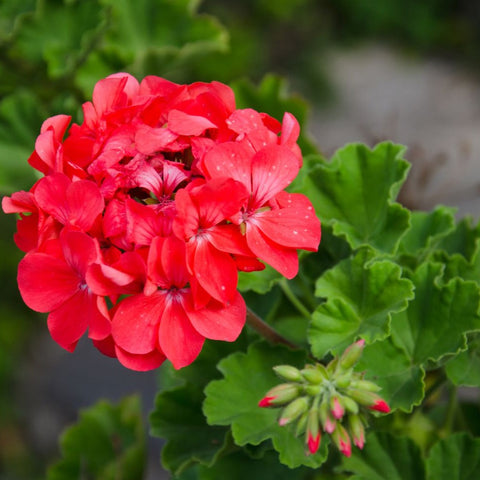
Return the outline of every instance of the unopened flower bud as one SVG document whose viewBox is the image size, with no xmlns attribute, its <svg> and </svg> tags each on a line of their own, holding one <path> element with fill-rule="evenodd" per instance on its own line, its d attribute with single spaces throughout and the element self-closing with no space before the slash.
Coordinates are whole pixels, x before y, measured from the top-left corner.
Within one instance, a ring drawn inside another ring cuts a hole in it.
<svg viewBox="0 0 480 480">
<path fill-rule="evenodd" d="M 365 340 L 361 339 L 349 346 L 344 352 L 340 358 L 339 363 L 339 367 L 343 370 L 347 370 L 354 366 L 357 362 L 361 356 L 365 345 Z"/>
<path fill-rule="evenodd" d="M 301 372 L 304 379 L 308 382 L 312 384 L 321 384 L 323 381 L 328 379 L 328 375 L 326 370 L 324 366 L 320 364 L 315 365 L 310 368 L 304 368 Z"/>
<path fill-rule="evenodd" d="M 352 376 L 351 372 L 340 376 L 335 379 L 335 383 L 336 387 L 341 388 L 345 388 L 349 386 L 350 385 Z"/>
<path fill-rule="evenodd" d="M 307 395 L 314 397 L 318 395 L 322 392 L 323 388 L 321 385 L 315 384 L 317 385 L 308 385 L 304 387 L 304 390 Z"/>
<path fill-rule="evenodd" d="M 289 365 L 279 365 L 279 366 L 272 367 L 276 374 L 286 380 L 294 382 L 299 382 L 304 381 L 299 369 Z"/>
<path fill-rule="evenodd" d="M 340 401 L 339 397 L 335 395 L 335 396 L 331 397 L 330 404 L 330 409 L 333 415 L 336 419 L 341 419 L 343 416 L 345 412 L 344 408 Z"/>
<path fill-rule="evenodd" d="M 335 430 L 336 424 L 336 420 L 332 416 L 327 402 L 323 401 L 321 404 L 319 410 L 319 417 L 324 431 L 330 434 Z"/>
<path fill-rule="evenodd" d="M 385 413 L 389 413 L 390 409 L 387 403 L 376 394 L 376 393 L 363 390 L 352 389 L 348 391 L 348 395 L 353 399 L 360 404 L 365 406 L 373 410 Z"/>
<path fill-rule="evenodd" d="M 341 424 L 337 424 L 336 428 L 332 434 L 332 438 L 335 444 L 341 453 L 350 458 L 351 452 L 351 441 L 347 431 Z"/>
<path fill-rule="evenodd" d="M 296 385 L 288 383 L 284 383 L 276 386 L 269 390 L 265 396 L 261 399 L 258 405 L 261 407 L 272 407 L 285 405 L 293 400 L 298 397 L 299 391 L 299 387 Z"/>
<path fill-rule="evenodd" d="M 309 401 L 308 397 L 301 397 L 297 398 L 285 407 L 281 415 L 278 423 L 281 426 L 287 425 L 302 415 L 309 407 Z"/>
<path fill-rule="evenodd" d="M 309 452 L 312 454 L 316 453 L 320 445 L 321 437 L 321 432 L 319 428 L 319 423 L 318 408 L 311 408 L 308 413 L 307 422 L 306 438 L 306 442 Z"/>
<path fill-rule="evenodd" d="M 350 386 L 355 389 L 364 390 L 372 392 L 377 392 L 381 390 L 381 387 L 374 383 L 373 382 L 361 379 L 357 379 L 359 380 L 352 380 Z"/>
<path fill-rule="evenodd" d="M 343 398 L 342 396 L 342 402 L 345 408 L 345 410 L 352 414 L 357 414 L 359 410 L 358 404 L 352 399 L 348 396 L 344 396 Z"/>
<path fill-rule="evenodd" d="M 295 431 L 295 436 L 298 436 L 304 433 L 307 425 L 308 411 L 305 411 L 300 417 L 297 423 Z"/>
<path fill-rule="evenodd" d="M 351 415 L 348 417 L 349 425 L 349 429 L 354 443 L 359 449 L 363 449 L 365 442 L 365 429 L 363 423 L 358 415 Z"/>
</svg>

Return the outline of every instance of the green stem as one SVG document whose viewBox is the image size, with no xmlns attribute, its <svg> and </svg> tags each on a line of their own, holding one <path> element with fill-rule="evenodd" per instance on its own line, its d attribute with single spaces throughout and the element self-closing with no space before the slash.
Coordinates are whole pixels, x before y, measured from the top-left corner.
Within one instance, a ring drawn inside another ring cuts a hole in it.
<svg viewBox="0 0 480 480">
<path fill-rule="evenodd" d="M 456 412 L 457 406 L 457 387 L 452 385 L 449 389 L 449 397 L 447 407 L 444 424 L 442 429 L 447 435 L 451 433 Z"/>
<path fill-rule="evenodd" d="M 283 292 L 292 304 L 302 315 L 308 319 L 311 319 L 311 313 L 303 304 L 294 293 L 291 289 L 287 281 L 284 277 L 280 282 L 280 286 Z"/>
<path fill-rule="evenodd" d="M 283 344 L 293 349 L 298 349 L 299 347 L 291 342 L 280 334 L 251 310 L 247 307 L 247 313 L 246 320 L 247 324 L 253 328 L 258 333 L 273 344 Z"/>
</svg>

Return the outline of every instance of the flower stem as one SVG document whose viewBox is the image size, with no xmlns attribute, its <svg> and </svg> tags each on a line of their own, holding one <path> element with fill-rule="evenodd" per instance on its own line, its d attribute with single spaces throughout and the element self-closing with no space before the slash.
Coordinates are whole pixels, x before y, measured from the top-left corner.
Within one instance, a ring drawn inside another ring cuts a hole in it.
<svg viewBox="0 0 480 480">
<path fill-rule="evenodd" d="M 247 313 L 246 320 L 247 324 L 253 328 L 258 333 L 273 344 L 282 344 L 287 346 L 293 349 L 298 349 L 299 347 L 281 335 L 274 329 L 251 310 L 247 307 Z"/>
<path fill-rule="evenodd" d="M 305 317 L 309 320 L 311 317 L 311 313 L 303 304 L 294 293 L 290 287 L 286 279 L 284 277 L 280 282 L 280 286 L 282 290 L 285 295 L 296 309 Z"/>
<path fill-rule="evenodd" d="M 447 435 L 451 433 L 456 412 L 457 406 L 457 387 L 452 385 L 449 389 L 449 396 L 446 413 L 444 422 L 443 429 L 442 429 Z"/>
</svg>

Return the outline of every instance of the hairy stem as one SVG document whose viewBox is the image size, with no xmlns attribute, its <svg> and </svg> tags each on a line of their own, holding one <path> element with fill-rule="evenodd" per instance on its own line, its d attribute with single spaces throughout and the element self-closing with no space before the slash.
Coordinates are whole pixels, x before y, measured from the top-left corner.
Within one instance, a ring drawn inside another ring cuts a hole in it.
<svg viewBox="0 0 480 480">
<path fill-rule="evenodd" d="M 294 349 L 298 349 L 299 347 L 281 335 L 274 329 L 251 310 L 248 307 L 247 311 L 246 322 L 251 327 L 258 333 L 270 342 L 274 344 L 282 344 Z"/>
</svg>

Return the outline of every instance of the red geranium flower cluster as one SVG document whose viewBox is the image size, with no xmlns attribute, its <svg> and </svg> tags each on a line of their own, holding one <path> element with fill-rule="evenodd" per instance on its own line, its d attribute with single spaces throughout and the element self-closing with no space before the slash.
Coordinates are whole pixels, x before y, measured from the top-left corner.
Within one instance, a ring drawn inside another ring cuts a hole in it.
<svg viewBox="0 0 480 480">
<path fill-rule="evenodd" d="M 296 275 L 298 268 L 297 249 L 316 250 L 320 239 L 320 224 L 307 197 L 284 191 L 296 176 L 303 160 L 297 142 L 299 127 L 293 115 L 286 113 L 281 123 L 266 114 L 249 109 L 236 109 L 232 90 L 218 82 L 181 85 L 151 75 L 140 82 L 125 73 L 112 75 L 96 83 L 92 101 L 83 105 L 84 120 L 81 125 L 73 124 L 64 140 L 70 117 L 61 114 L 45 121 L 28 163 L 45 175 L 27 192 L 18 192 L 2 200 L 5 213 L 20 213 L 15 242 L 26 254 L 18 266 L 18 285 L 25 303 L 34 310 L 48 313 L 48 326 L 54 340 L 71 352 L 85 331 L 99 350 L 118 359 L 124 366 L 137 370 L 156 369 L 167 357 L 177 369 L 188 365 L 198 356 L 205 339 L 235 341 L 245 323 L 246 305 L 237 290 L 238 271 L 262 270 L 266 262 L 289 279 Z"/>
</svg>

